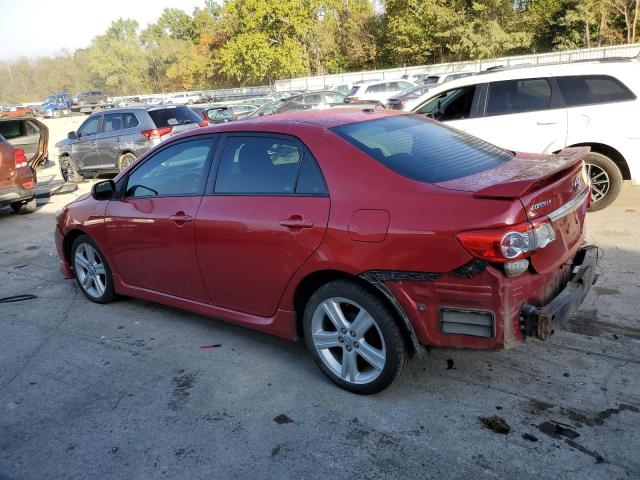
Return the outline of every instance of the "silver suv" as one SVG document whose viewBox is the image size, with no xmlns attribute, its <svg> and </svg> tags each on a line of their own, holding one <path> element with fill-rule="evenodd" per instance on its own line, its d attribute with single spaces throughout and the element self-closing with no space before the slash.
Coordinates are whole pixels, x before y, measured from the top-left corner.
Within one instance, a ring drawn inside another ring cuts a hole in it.
<svg viewBox="0 0 640 480">
<path fill-rule="evenodd" d="M 199 127 L 204 120 L 189 108 L 182 106 L 136 106 L 95 113 L 88 117 L 76 131 L 69 132 L 68 138 L 55 144 L 60 153 L 59 162 L 61 173 L 65 180 L 73 182 L 83 181 L 84 176 L 122 171 L 139 156 L 165 139 L 182 132 Z"/>
</svg>

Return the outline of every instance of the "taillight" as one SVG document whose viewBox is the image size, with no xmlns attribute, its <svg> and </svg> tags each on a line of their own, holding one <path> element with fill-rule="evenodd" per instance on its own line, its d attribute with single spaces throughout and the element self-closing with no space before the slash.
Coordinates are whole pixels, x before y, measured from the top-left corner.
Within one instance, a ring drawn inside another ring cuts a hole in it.
<svg viewBox="0 0 640 480">
<path fill-rule="evenodd" d="M 20 148 L 15 148 L 14 151 L 14 158 L 15 168 L 19 168 L 28 166 L 26 156 L 24 150 Z"/>
<path fill-rule="evenodd" d="M 199 127 L 205 127 L 209 125 L 209 119 L 207 118 L 205 118 L 202 122 L 198 123 Z"/>
<path fill-rule="evenodd" d="M 551 224 L 546 218 L 532 222 L 527 222 L 512 226 L 495 229 L 491 229 L 462 232 L 456 237 L 473 256 L 492 262 L 504 263 L 529 257 L 537 250 L 544 248 L 555 239 L 555 233 Z"/>
<path fill-rule="evenodd" d="M 156 129 L 144 130 L 140 132 L 140 133 L 150 140 L 154 139 L 158 139 L 165 135 L 169 134 L 172 130 L 172 127 L 161 127 Z"/>
<path fill-rule="evenodd" d="M 359 97 L 355 96 L 352 96 L 347 98 L 350 98 L 351 101 L 358 101 L 359 99 Z"/>
</svg>

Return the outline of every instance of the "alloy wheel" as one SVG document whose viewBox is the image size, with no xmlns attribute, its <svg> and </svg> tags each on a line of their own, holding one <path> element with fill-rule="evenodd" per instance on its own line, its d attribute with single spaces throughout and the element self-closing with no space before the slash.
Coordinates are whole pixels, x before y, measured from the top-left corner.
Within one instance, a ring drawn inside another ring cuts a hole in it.
<svg viewBox="0 0 640 480">
<path fill-rule="evenodd" d="M 314 346 L 321 360 L 331 372 L 346 382 L 354 384 L 366 384 L 372 382 L 379 377 L 385 367 L 386 359 L 386 346 L 379 326 L 373 316 L 363 307 L 354 301 L 340 297 L 331 297 L 321 302 L 314 311 L 311 323 L 311 335 Z"/>
<path fill-rule="evenodd" d="M 586 166 L 587 172 L 591 185 L 591 197 L 593 204 L 603 199 L 609 191 L 610 187 L 610 179 L 608 174 L 604 169 L 597 165 L 587 163 Z"/>
<path fill-rule="evenodd" d="M 100 256 L 92 246 L 86 243 L 82 243 L 76 248 L 74 260 L 76 273 L 79 282 L 86 294 L 93 298 L 97 299 L 103 296 L 107 287 L 106 271 L 105 266 Z"/>
</svg>

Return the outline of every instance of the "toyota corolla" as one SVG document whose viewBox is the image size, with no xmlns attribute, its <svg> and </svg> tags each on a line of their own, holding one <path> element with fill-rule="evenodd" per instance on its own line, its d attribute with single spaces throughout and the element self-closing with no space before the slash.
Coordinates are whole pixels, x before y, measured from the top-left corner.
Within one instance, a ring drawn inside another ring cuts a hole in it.
<svg viewBox="0 0 640 480">
<path fill-rule="evenodd" d="M 74 278 L 88 300 L 106 304 L 118 294 L 150 300 L 200 313 L 292 340 L 303 339 L 320 369 L 337 385 L 357 393 L 375 393 L 390 385 L 410 359 L 425 346 L 497 350 L 515 346 L 529 337 L 547 339 L 579 306 L 596 278 L 597 248 L 584 244 L 584 223 L 590 196 L 582 159 L 589 149 L 565 150 L 556 155 L 529 155 L 506 151 L 440 123 L 399 111 L 302 111 L 195 130 L 162 142 L 113 179 L 95 183 L 91 192 L 66 206 L 57 216 L 56 241 L 64 277 Z"/>
</svg>

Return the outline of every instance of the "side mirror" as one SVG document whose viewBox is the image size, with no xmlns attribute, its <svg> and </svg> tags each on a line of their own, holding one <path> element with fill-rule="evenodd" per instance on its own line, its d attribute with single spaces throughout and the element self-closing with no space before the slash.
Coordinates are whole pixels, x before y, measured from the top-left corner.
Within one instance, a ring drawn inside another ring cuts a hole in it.
<svg viewBox="0 0 640 480">
<path fill-rule="evenodd" d="M 68 139 L 74 140 L 77 139 L 77 135 L 75 131 L 72 131 L 67 134 Z"/>
<path fill-rule="evenodd" d="M 344 99 L 344 103 L 351 103 L 352 100 L 348 97 L 345 97 Z"/>
<path fill-rule="evenodd" d="M 114 180 L 106 180 L 95 183 L 92 187 L 91 192 L 92 197 L 96 200 L 101 201 L 106 200 L 110 200 L 114 195 L 116 191 L 116 186 Z"/>
</svg>

